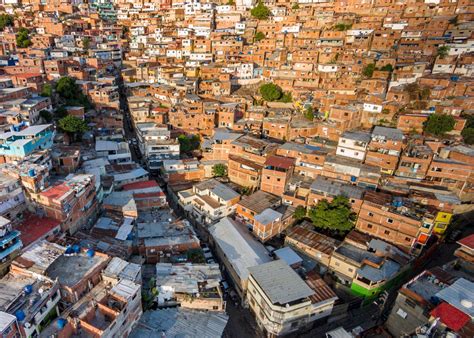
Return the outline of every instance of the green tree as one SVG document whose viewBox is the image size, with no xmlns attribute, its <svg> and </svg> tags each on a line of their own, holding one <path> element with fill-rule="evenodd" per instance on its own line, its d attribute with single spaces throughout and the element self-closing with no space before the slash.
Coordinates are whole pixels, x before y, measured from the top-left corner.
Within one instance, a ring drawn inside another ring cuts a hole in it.
<svg viewBox="0 0 474 338">
<path fill-rule="evenodd" d="M 227 176 L 227 168 L 225 164 L 217 163 L 219 164 L 215 164 L 212 169 L 212 173 L 214 177 L 222 177 Z"/>
<path fill-rule="evenodd" d="M 45 110 L 41 110 L 39 113 L 39 115 L 45 122 L 50 123 L 52 121 L 53 117 L 51 113 L 49 111 Z"/>
<path fill-rule="evenodd" d="M 88 128 L 86 121 L 77 117 L 71 115 L 67 115 L 59 120 L 59 127 L 65 132 L 69 134 L 72 138 L 74 140 L 81 136 L 83 135 L 81 134 L 85 132 L 89 129 Z"/>
<path fill-rule="evenodd" d="M 352 24 L 338 23 L 334 26 L 334 28 L 335 30 L 340 31 L 344 31 L 349 30 L 352 26 Z"/>
<path fill-rule="evenodd" d="M 302 206 L 298 206 L 295 210 L 293 215 L 296 221 L 297 219 L 297 221 L 301 220 L 307 216 L 307 212 L 306 208 Z"/>
<path fill-rule="evenodd" d="M 21 27 L 16 36 L 16 44 L 18 48 L 28 48 L 32 43 L 30 39 L 29 38 L 29 32 L 27 28 Z"/>
<path fill-rule="evenodd" d="M 330 202 L 324 199 L 319 202 L 316 206 L 312 207 L 309 211 L 309 216 L 313 223 L 317 227 L 343 232 L 351 230 L 354 227 L 355 215 L 352 211 L 348 199 L 343 196 L 337 196 Z"/>
<path fill-rule="evenodd" d="M 89 37 L 84 37 L 82 41 L 83 47 L 86 51 L 87 50 L 90 48 L 90 43 L 91 41 Z"/>
<path fill-rule="evenodd" d="M 271 13 L 270 9 L 266 6 L 260 1 L 256 4 L 258 5 L 251 9 L 251 15 L 257 19 L 261 20 L 265 20 L 269 17 Z"/>
<path fill-rule="evenodd" d="M 285 94 L 284 92 L 282 96 L 278 101 L 280 102 L 289 103 L 293 101 L 292 94 L 289 92 L 285 92 Z"/>
<path fill-rule="evenodd" d="M 259 31 L 258 33 L 257 31 L 254 37 L 255 41 L 257 41 L 257 42 L 262 40 L 266 38 L 264 37 L 266 37 L 264 33 Z"/>
<path fill-rule="evenodd" d="M 59 106 L 54 112 L 55 117 L 58 119 L 65 117 L 68 115 L 67 111 L 64 106 Z"/>
<path fill-rule="evenodd" d="M 12 27 L 14 24 L 14 17 L 11 15 L 7 14 L 3 13 L 5 14 L 0 14 L 0 31 L 2 31 L 8 26 Z"/>
<path fill-rule="evenodd" d="M 472 127 L 470 128 L 464 128 L 461 133 L 462 136 L 465 143 L 469 145 L 470 145 L 474 144 L 474 128 Z"/>
<path fill-rule="evenodd" d="M 380 68 L 381 71 L 385 71 L 392 72 L 393 70 L 393 66 L 391 64 L 387 64 Z"/>
<path fill-rule="evenodd" d="M 451 131 L 454 127 L 455 123 L 455 120 L 453 116 L 444 114 L 435 114 L 430 115 L 425 125 L 425 132 L 429 133 L 434 135 L 441 136 L 447 132 Z"/>
<path fill-rule="evenodd" d="M 235 1 L 233 0 L 229 0 L 227 3 L 227 5 L 231 6 L 235 5 Z"/>
<path fill-rule="evenodd" d="M 311 121 L 315 120 L 314 119 L 314 110 L 312 106 L 308 106 L 305 110 L 304 115 L 305 118 Z"/>
<path fill-rule="evenodd" d="M 438 56 L 442 59 L 444 59 L 447 55 L 448 57 L 448 51 L 449 53 L 450 47 L 448 46 L 439 46 L 437 50 L 437 56 Z"/>
<path fill-rule="evenodd" d="M 300 8 L 298 3 L 296 3 L 292 5 L 292 9 L 294 10 L 298 10 Z"/>
<path fill-rule="evenodd" d="M 65 76 L 59 79 L 56 85 L 56 91 L 59 95 L 65 99 L 72 99 L 76 98 L 81 91 L 79 87 L 76 83 L 76 80 L 70 77 Z"/>
<path fill-rule="evenodd" d="M 364 67 L 363 71 L 362 72 L 363 75 L 368 78 L 371 78 L 376 68 L 374 63 L 371 63 Z"/>
<path fill-rule="evenodd" d="M 276 101 L 280 99 L 283 95 L 283 91 L 282 90 L 279 86 L 272 83 L 268 83 L 260 86 L 259 91 L 265 101 Z"/>
<path fill-rule="evenodd" d="M 52 95 L 52 86 L 50 84 L 46 83 L 43 87 L 41 92 L 40 95 L 44 97 L 51 97 Z"/>
<path fill-rule="evenodd" d="M 182 134 L 178 136 L 178 140 L 180 144 L 180 149 L 181 153 L 189 153 L 193 151 L 194 150 L 199 149 L 200 143 L 200 139 L 198 135 L 194 135 L 190 137 L 187 136 L 183 134 Z"/>
</svg>

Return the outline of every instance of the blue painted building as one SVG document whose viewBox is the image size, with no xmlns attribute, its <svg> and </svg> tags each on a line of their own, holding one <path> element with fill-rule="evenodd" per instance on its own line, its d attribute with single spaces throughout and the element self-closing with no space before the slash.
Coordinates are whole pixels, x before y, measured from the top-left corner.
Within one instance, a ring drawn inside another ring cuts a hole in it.
<svg viewBox="0 0 474 338">
<path fill-rule="evenodd" d="M 0 134 L 0 157 L 3 157 L 4 162 L 21 159 L 37 151 L 51 148 L 53 143 L 54 133 L 55 133 L 53 125 L 49 124 L 43 125 L 35 125 L 20 130 L 14 127 L 12 131 Z"/>
<path fill-rule="evenodd" d="M 7 219 L 0 216 L 0 274 L 3 274 L 8 268 L 9 264 L 19 253 L 22 247 L 22 243 L 20 237 L 21 233 L 18 231 L 12 229 L 11 222 Z"/>
</svg>

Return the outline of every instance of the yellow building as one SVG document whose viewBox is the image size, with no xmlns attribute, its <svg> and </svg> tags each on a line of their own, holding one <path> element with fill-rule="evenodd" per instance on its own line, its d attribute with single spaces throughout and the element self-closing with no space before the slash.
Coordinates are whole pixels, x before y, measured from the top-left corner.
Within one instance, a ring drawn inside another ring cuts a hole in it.
<svg viewBox="0 0 474 338">
<path fill-rule="evenodd" d="M 445 233 L 451 221 L 453 214 L 451 213 L 441 211 L 437 213 L 434 223 L 434 227 L 433 230 L 435 234 L 441 235 Z"/>
</svg>

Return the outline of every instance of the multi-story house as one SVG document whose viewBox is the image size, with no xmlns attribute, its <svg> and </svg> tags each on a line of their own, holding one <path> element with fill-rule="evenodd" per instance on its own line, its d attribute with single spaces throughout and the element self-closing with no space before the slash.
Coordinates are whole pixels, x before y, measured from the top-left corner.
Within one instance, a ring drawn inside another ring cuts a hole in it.
<svg viewBox="0 0 474 338">
<path fill-rule="evenodd" d="M 130 163 L 132 160 L 131 152 L 130 151 L 128 142 L 117 142 L 111 141 L 97 140 L 95 144 L 95 149 L 98 157 L 106 157 L 110 164 Z"/>
<path fill-rule="evenodd" d="M 214 179 L 210 179 L 196 184 L 189 190 L 179 191 L 178 196 L 180 205 L 188 212 L 195 217 L 198 222 L 208 225 L 214 223 L 220 219 L 229 215 L 235 211 L 235 204 L 240 200 L 240 195 L 232 189 L 224 184 Z"/>
<path fill-rule="evenodd" d="M 393 174 L 397 168 L 399 157 L 404 146 L 404 137 L 402 132 L 398 129 L 375 126 L 371 136 L 371 140 L 369 144 L 368 151 L 366 156 L 365 163 L 368 164 L 380 167 L 383 173 Z"/>
<path fill-rule="evenodd" d="M 183 182 L 190 181 L 199 181 L 205 178 L 205 171 L 203 167 L 198 160 L 194 159 L 183 159 L 181 160 L 164 160 L 163 165 L 161 169 L 161 176 L 165 182 L 170 184 Z"/>
<path fill-rule="evenodd" d="M 74 304 L 71 309 L 71 315 L 67 322 L 63 331 L 69 331 L 71 336 L 82 334 L 101 338 L 121 336 L 128 336 L 142 314 L 141 297 L 141 285 L 126 279 L 115 279 L 110 278 L 100 282 L 87 294 Z M 53 335 L 58 334 L 57 324 L 56 328 L 49 326 L 47 332 Z"/>
<path fill-rule="evenodd" d="M 10 162 L 16 160 L 20 160 L 37 151 L 51 148 L 53 142 L 54 134 L 55 134 L 53 125 L 49 124 L 39 125 L 31 126 L 21 130 L 14 130 L 10 132 L 0 134 L 0 162 Z"/>
<path fill-rule="evenodd" d="M 150 171 L 158 171 L 161 167 L 164 160 L 179 159 L 180 145 L 177 139 L 171 139 L 170 132 L 166 126 L 159 126 L 154 123 L 141 123 L 136 125 L 138 143 L 140 151 L 145 160 L 147 166 Z"/>
<path fill-rule="evenodd" d="M 429 146 L 420 144 L 411 144 L 406 148 L 404 149 L 400 157 L 400 161 L 395 175 L 408 178 L 420 179 L 424 179 L 428 171 L 432 159 L 434 154 L 432 150 Z"/>
<path fill-rule="evenodd" d="M 162 306 L 179 304 L 183 308 L 210 311 L 225 311 L 225 303 L 219 283 L 223 279 L 218 264 L 182 264 L 158 263 L 156 266 L 156 286 L 159 291 L 158 297 L 158 304 Z"/>
<path fill-rule="evenodd" d="M 356 226 L 358 230 L 396 245 L 407 251 L 418 252 L 426 245 L 432 233 L 434 221 L 436 217 L 437 210 L 432 207 L 420 205 L 405 198 L 395 197 L 384 193 L 366 192 L 360 211 Z"/>
<path fill-rule="evenodd" d="M 83 226 L 88 224 L 92 225 L 94 220 L 93 218 L 97 211 L 98 202 L 96 198 L 95 175 L 79 174 L 68 178 L 64 181 L 50 187 L 35 196 L 35 201 L 44 211 L 47 216 L 61 221 L 61 229 L 72 234 L 76 232 Z"/>
<path fill-rule="evenodd" d="M 350 132 L 348 131 L 343 133 L 339 139 L 336 154 L 342 156 L 357 160 L 364 161 L 368 145 L 371 139 L 371 135 L 369 133 L 356 131 Z"/>
<path fill-rule="evenodd" d="M 26 207 L 25 198 L 20 182 L 17 178 L 4 174 L 0 173 L 0 216 L 4 217 L 11 220 L 15 223 L 21 220 L 23 215 L 22 214 Z"/>
<path fill-rule="evenodd" d="M 322 297 L 323 285 L 314 284 L 315 291 L 290 267 L 282 260 L 277 260 L 249 268 L 249 280 L 246 300 L 251 310 L 255 315 L 258 324 L 267 334 L 276 336 L 291 333 L 309 327 L 313 321 L 329 316 L 338 297 L 325 284 L 324 290 L 331 291 Z"/>
<path fill-rule="evenodd" d="M 385 324 L 388 330 L 392 335 L 397 336 L 409 335 L 417 331 L 415 330 L 429 322 L 430 315 L 430 311 L 435 308 L 437 301 L 435 295 L 441 290 L 450 285 L 453 281 L 454 277 L 440 268 L 433 268 L 435 269 L 426 270 L 402 286 L 398 291 L 397 298 Z"/>
<path fill-rule="evenodd" d="M 320 201 L 324 199 L 330 202 L 337 196 L 343 196 L 347 198 L 353 212 L 357 214 L 359 213 L 363 200 L 365 190 L 361 187 L 355 186 L 345 182 L 341 182 L 336 180 L 319 176 L 311 185 L 307 202 L 308 206 L 317 205 Z"/>
<path fill-rule="evenodd" d="M 294 220 L 293 216 L 294 208 L 286 205 L 281 205 L 281 197 L 269 193 L 261 190 L 259 190 L 248 197 L 244 197 L 236 206 L 236 219 L 245 224 L 260 241 L 264 242 L 281 233 L 292 224 Z"/>
<path fill-rule="evenodd" d="M 58 281 L 27 271 L 12 266 L 12 268 L 8 274 L 0 280 L 0 290 L 2 297 L 0 304 L 0 311 L 14 315 L 17 321 L 19 336 L 24 337 L 38 336 L 47 324 L 50 319 L 57 317 L 59 313 L 58 304 L 61 298 Z"/>
<path fill-rule="evenodd" d="M 4 217 L 0 216 L 0 275 L 5 273 L 8 269 L 8 267 L 12 260 L 19 254 L 21 249 L 23 245 L 20 236 L 20 232 L 12 229 L 12 225 L 10 221 Z"/>
<path fill-rule="evenodd" d="M 262 175 L 260 185 L 260 189 L 267 192 L 277 195 L 281 195 L 285 192 L 287 184 L 290 178 L 293 173 L 294 167 L 294 159 L 275 155 L 267 157 L 262 170 Z"/>
</svg>

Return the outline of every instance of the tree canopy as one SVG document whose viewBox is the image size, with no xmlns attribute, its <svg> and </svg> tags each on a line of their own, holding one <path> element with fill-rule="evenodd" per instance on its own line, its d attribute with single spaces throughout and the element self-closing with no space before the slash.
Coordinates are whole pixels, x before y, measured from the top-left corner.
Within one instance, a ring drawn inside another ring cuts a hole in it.
<svg viewBox="0 0 474 338">
<path fill-rule="evenodd" d="M 86 121 L 77 117 L 70 115 L 64 117 L 59 120 L 59 127 L 64 131 L 71 134 L 81 134 L 87 131 L 88 127 Z"/>
<path fill-rule="evenodd" d="M 51 97 L 52 95 L 52 86 L 50 84 L 46 83 L 43 87 L 41 92 L 40 95 L 44 97 Z"/>
<path fill-rule="evenodd" d="M 270 9 L 266 6 L 260 1 L 256 4 L 258 5 L 251 9 L 251 15 L 256 18 L 260 20 L 264 20 L 268 18 L 269 17 L 271 13 Z"/>
<path fill-rule="evenodd" d="M 14 24 L 14 19 L 11 15 L 3 13 L 4 14 L 0 14 L 0 30 L 2 30 L 2 31 L 8 26 L 13 26 Z"/>
<path fill-rule="evenodd" d="M 306 217 L 307 213 L 307 212 L 306 208 L 302 206 L 297 206 L 294 212 L 294 217 L 297 221 L 302 219 Z"/>
<path fill-rule="evenodd" d="M 178 136 L 178 140 L 180 144 L 180 152 L 183 153 L 189 153 L 193 151 L 194 150 L 199 149 L 200 145 L 200 137 L 197 135 L 193 135 L 189 137 L 183 134 L 182 134 Z"/>
<path fill-rule="evenodd" d="M 375 65 L 376 64 L 372 63 L 364 67 L 363 71 L 362 69 L 362 74 L 366 77 L 371 78 L 373 74 L 376 69 Z"/>
<path fill-rule="evenodd" d="M 282 90 L 279 86 L 272 83 L 268 83 L 260 86 L 259 91 L 263 98 L 267 101 L 276 101 L 280 99 L 283 95 L 283 91 Z"/>
<path fill-rule="evenodd" d="M 225 164 L 220 163 L 213 165 L 212 172 L 214 177 L 222 177 L 227 176 L 227 168 Z"/>
<path fill-rule="evenodd" d="M 461 133 L 462 136 L 465 143 L 470 145 L 474 144 L 474 115 L 464 115 L 463 117 L 467 119 L 466 124 L 464 128 Z"/>
<path fill-rule="evenodd" d="M 442 59 L 449 55 L 448 54 L 448 53 L 450 49 L 449 46 L 439 46 L 437 50 L 437 56 L 438 56 Z"/>
<path fill-rule="evenodd" d="M 49 111 L 45 110 L 41 110 L 39 113 L 39 115 L 46 123 L 50 123 L 52 121 L 53 117 L 51 113 Z"/>
<path fill-rule="evenodd" d="M 76 84 L 76 80 L 70 77 L 63 77 L 58 80 L 58 81 L 56 85 L 56 92 L 62 97 L 66 99 L 72 99 L 77 97 L 78 93 L 80 90 L 79 86 Z"/>
<path fill-rule="evenodd" d="M 427 132 L 434 135 L 441 136 L 447 132 L 451 131 L 454 127 L 455 123 L 455 120 L 453 116 L 444 114 L 435 114 L 430 115 L 425 125 L 425 132 Z"/>
<path fill-rule="evenodd" d="M 265 39 L 266 36 L 265 35 L 263 32 L 258 31 L 258 33 L 257 31 L 254 37 L 255 41 L 257 41 L 257 42 L 262 40 Z"/>
<path fill-rule="evenodd" d="M 28 29 L 21 27 L 16 36 L 16 43 L 18 48 L 28 48 L 32 43 L 30 39 L 29 38 L 29 33 Z"/>
<path fill-rule="evenodd" d="M 92 105 L 86 95 L 84 95 L 81 89 L 74 78 L 68 77 L 67 76 L 59 79 L 55 87 L 56 92 L 59 96 L 65 100 L 67 105 L 78 105 L 83 106 L 87 109 L 91 109 Z"/>
<path fill-rule="evenodd" d="M 355 215 L 352 211 L 349 202 L 347 198 L 343 196 L 337 196 L 330 202 L 324 199 L 320 201 L 317 205 L 311 208 L 308 213 L 311 220 L 316 227 L 339 231 L 349 231 L 354 227 Z"/>
</svg>

